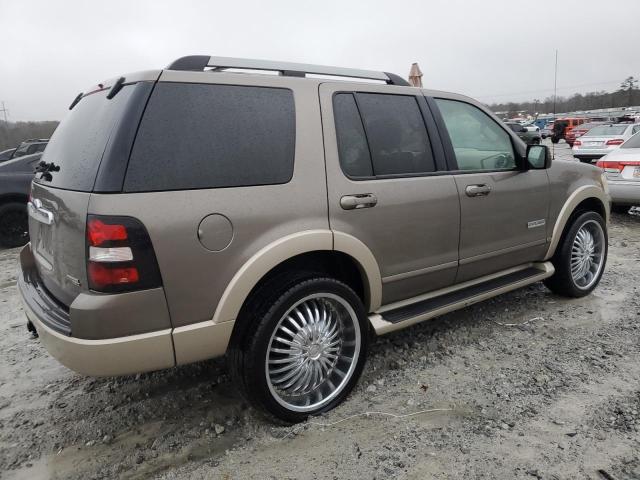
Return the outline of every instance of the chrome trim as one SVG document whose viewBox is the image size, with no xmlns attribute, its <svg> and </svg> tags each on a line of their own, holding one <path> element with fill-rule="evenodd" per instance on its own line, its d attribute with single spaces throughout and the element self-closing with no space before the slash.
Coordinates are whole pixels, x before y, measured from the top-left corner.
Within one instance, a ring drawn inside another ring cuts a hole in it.
<svg viewBox="0 0 640 480">
<path fill-rule="evenodd" d="M 33 201 L 29 201 L 27 204 L 28 213 L 30 217 L 39 222 L 47 225 L 51 225 L 54 221 L 54 217 L 52 212 L 42 207 L 42 202 L 38 199 L 34 199 Z"/>
</svg>

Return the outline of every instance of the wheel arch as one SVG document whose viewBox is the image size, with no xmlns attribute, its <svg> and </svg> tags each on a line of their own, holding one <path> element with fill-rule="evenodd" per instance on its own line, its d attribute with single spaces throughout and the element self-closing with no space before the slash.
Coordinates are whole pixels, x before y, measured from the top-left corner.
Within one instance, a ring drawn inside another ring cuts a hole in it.
<svg viewBox="0 0 640 480">
<path fill-rule="evenodd" d="M 594 185 L 585 185 L 574 191 L 565 202 L 557 218 L 554 226 L 550 244 L 544 259 L 545 261 L 552 258 L 565 232 L 570 225 L 570 221 L 577 212 L 586 211 L 594 211 L 600 214 L 608 225 L 609 220 L 609 214 L 610 210 L 609 201 L 605 192 L 600 188 Z"/>
<path fill-rule="evenodd" d="M 337 274 L 339 279 L 350 285 L 363 301 L 366 311 L 370 312 L 380 307 L 382 284 L 379 268 L 371 251 L 360 241 L 350 235 L 329 230 L 311 230 L 292 234 L 270 243 L 249 258 L 237 272 L 227 286 L 211 319 L 200 323 L 179 327 L 172 330 L 177 364 L 183 364 L 223 355 L 227 351 L 231 338 L 242 337 L 247 325 L 243 325 L 237 321 L 243 308 L 253 292 L 263 283 L 277 273 L 303 264 L 312 266 L 321 272 Z"/>
</svg>

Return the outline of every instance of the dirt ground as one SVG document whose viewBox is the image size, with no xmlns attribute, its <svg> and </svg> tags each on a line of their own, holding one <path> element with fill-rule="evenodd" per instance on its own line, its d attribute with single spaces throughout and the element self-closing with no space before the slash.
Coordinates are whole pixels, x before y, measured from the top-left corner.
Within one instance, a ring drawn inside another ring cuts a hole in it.
<svg viewBox="0 0 640 480">
<path fill-rule="evenodd" d="M 295 427 L 275 426 L 246 406 L 226 375 L 223 361 L 211 361 L 165 371 L 122 378 L 89 378 L 73 373 L 53 360 L 35 339 L 29 338 L 16 287 L 17 249 L 0 251 L 0 477 L 8 479 L 60 478 L 83 479 L 103 478 L 286 479 L 400 478 L 413 479 L 601 479 L 600 468 L 617 480 L 640 478 L 640 211 L 612 217 L 608 266 L 600 286 L 587 299 L 569 300 L 553 295 L 540 283 L 373 341 L 370 357 L 358 386 L 344 404 L 325 416 Z"/>
</svg>

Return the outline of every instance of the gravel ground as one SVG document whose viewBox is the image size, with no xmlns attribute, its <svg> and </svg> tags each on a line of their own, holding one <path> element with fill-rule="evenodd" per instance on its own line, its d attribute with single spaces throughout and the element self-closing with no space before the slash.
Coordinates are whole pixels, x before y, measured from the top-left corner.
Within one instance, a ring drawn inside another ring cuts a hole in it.
<svg viewBox="0 0 640 480">
<path fill-rule="evenodd" d="M 587 299 L 569 300 L 553 295 L 539 283 L 374 341 L 361 381 L 347 401 L 329 414 L 295 427 L 272 425 L 246 406 L 227 377 L 223 362 L 211 361 L 165 371 L 122 378 L 89 378 L 74 374 L 49 357 L 37 340 L 28 337 L 16 287 L 16 250 L 0 251 L 0 478 L 106 478 L 283 479 L 287 478 L 526 479 L 600 479 L 599 468 L 618 480 L 640 478 L 640 214 L 612 216 L 609 264 L 599 287 Z"/>
</svg>

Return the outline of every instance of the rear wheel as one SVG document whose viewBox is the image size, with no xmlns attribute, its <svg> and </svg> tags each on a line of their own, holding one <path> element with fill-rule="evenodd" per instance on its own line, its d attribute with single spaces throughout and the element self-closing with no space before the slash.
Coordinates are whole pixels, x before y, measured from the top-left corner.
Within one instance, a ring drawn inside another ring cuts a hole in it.
<svg viewBox="0 0 640 480">
<path fill-rule="evenodd" d="M 254 310 L 248 313 L 257 323 L 243 341 L 232 347 L 230 358 L 232 373 L 243 389 L 248 400 L 261 409 L 282 420 L 293 423 L 305 420 L 309 416 L 328 411 L 343 401 L 358 380 L 364 364 L 367 350 L 368 322 L 364 308 L 360 300 L 350 287 L 335 279 L 312 275 L 291 285 L 276 288 L 265 286 L 252 301 Z"/>
<path fill-rule="evenodd" d="M 555 270 L 554 275 L 545 281 L 545 285 L 555 293 L 570 297 L 582 297 L 588 294 L 598 285 L 605 267 L 608 249 L 608 241 L 604 219 L 597 213 L 589 210 L 576 215 L 562 239 L 552 260 Z"/>
<path fill-rule="evenodd" d="M 552 143 L 556 144 L 559 143 L 559 137 L 552 136 L 551 139 Z"/>
<path fill-rule="evenodd" d="M 0 206 L 0 246 L 12 248 L 24 245 L 28 242 L 28 217 L 26 205 L 18 202 L 11 202 Z"/>
<path fill-rule="evenodd" d="M 536 138 L 532 140 L 532 144 L 535 145 L 539 145 L 540 143 L 540 139 L 538 138 Z"/>
</svg>

